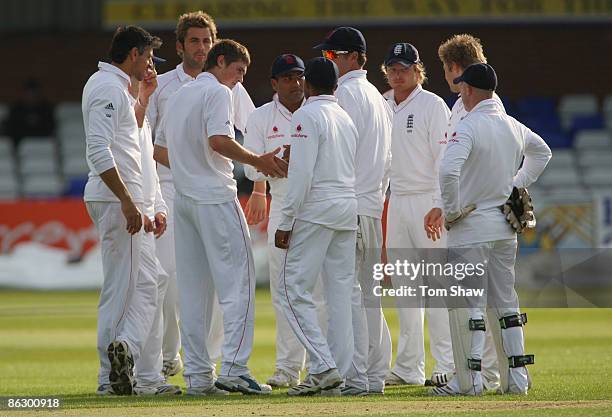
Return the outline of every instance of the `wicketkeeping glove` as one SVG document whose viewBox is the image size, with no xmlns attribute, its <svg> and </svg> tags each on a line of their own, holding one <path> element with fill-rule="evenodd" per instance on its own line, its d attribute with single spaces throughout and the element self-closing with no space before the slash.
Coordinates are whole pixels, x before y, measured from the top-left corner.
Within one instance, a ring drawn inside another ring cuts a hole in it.
<svg viewBox="0 0 612 417">
<path fill-rule="evenodd" d="M 511 195 L 504 205 L 500 206 L 500 208 L 506 218 L 507 221 L 518 234 L 522 233 L 526 229 L 531 228 L 535 228 L 536 224 L 536 220 L 533 209 L 534 210 L 531 198 L 526 188 L 518 188 L 514 187 Z"/>
<path fill-rule="evenodd" d="M 472 204 L 465 207 L 458 213 L 454 214 L 450 214 L 447 216 L 445 218 L 444 226 L 447 231 L 451 229 L 453 226 L 466 217 L 473 211 L 476 209 L 476 205 Z"/>
</svg>

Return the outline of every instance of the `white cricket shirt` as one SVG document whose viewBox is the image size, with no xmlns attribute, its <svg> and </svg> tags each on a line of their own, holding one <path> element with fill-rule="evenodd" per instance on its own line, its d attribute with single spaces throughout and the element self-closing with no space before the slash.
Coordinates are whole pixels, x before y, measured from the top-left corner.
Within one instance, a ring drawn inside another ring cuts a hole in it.
<svg viewBox="0 0 612 417">
<path fill-rule="evenodd" d="M 232 121 L 232 93 L 228 87 L 220 83 L 214 75 L 207 71 L 197 76 L 195 81 L 186 84 L 168 99 L 167 106 L 173 111 L 168 111 L 164 117 L 163 134 L 167 140 L 168 150 L 176 191 L 201 204 L 217 204 L 233 201 L 236 197 L 237 189 L 233 174 L 233 165 L 231 160 L 214 151 L 209 144 L 209 138 L 218 134 L 234 138 L 234 127 Z"/>
<path fill-rule="evenodd" d="M 403 101 L 398 105 L 392 97 L 388 102 L 393 112 L 392 143 L 391 147 L 392 157 L 390 176 L 392 195 L 412 195 L 430 193 L 434 194 L 432 207 L 442 207 L 441 203 L 438 177 L 440 160 L 443 154 L 445 143 L 444 137 L 450 115 L 448 107 L 441 97 L 423 89 L 421 85 L 417 85 L 413 92 Z"/>
<path fill-rule="evenodd" d="M 272 101 L 258 108 L 249 116 L 244 137 L 244 147 L 257 154 L 269 153 L 280 146 L 281 149 L 277 156 L 281 157 L 284 150 L 281 146 L 291 144 L 291 123 L 293 115 L 279 100 L 277 95 L 275 94 Z M 287 179 L 267 177 L 250 165 L 245 165 L 245 173 L 248 178 L 253 181 L 268 181 L 270 185 L 270 192 L 272 196 L 272 200 L 270 209 L 271 215 L 280 211 L 283 199 L 287 189 Z"/>
<path fill-rule="evenodd" d="M 162 197 L 157 170 L 156 169 L 156 163 L 153 157 L 153 143 L 151 131 L 151 127 L 146 116 L 142 128 L 139 129 L 139 134 L 141 146 L 143 182 L 143 195 L 144 199 L 143 210 L 143 214 L 151 218 L 157 213 L 164 212 L 166 215 L 168 211 L 166 204 Z"/>
<path fill-rule="evenodd" d="M 160 146 L 167 147 L 167 142 L 164 136 L 161 122 L 166 108 L 166 104 L 169 98 L 183 85 L 195 79 L 184 71 L 182 62 L 174 69 L 158 76 L 158 87 L 150 98 L 147 110 L 147 116 L 151 124 L 154 138 L 155 144 Z M 255 107 L 247 91 L 241 83 L 237 83 L 232 90 L 233 105 L 234 113 L 234 124 L 242 133 L 244 131 L 248 117 Z M 161 164 L 157 165 L 160 181 L 172 181 L 172 175 L 171 170 Z"/>
<path fill-rule="evenodd" d="M 358 214 L 381 219 L 384 205 L 383 180 L 387 163 L 390 163 L 391 143 L 391 111 L 386 101 L 380 93 L 367 79 L 367 70 L 352 70 L 338 79 L 338 87 L 335 92 L 339 105 L 348 113 L 357 129 L 358 135 L 355 162 L 356 177 L 355 190 L 358 203 Z"/>
<path fill-rule="evenodd" d="M 90 77 L 84 87 L 82 98 L 82 108 L 86 139 L 86 158 L 90 170 L 84 194 L 84 201 L 118 202 L 119 200 L 98 175 L 114 167 L 116 167 L 134 202 L 143 203 L 140 139 L 136 118 L 128 90 L 130 77 L 120 69 L 108 63 L 99 62 L 98 66 L 99 70 Z"/>
<path fill-rule="evenodd" d="M 287 182 L 287 191 L 283 202 L 282 215 L 278 230 L 291 230 L 295 219 L 317 224 L 338 230 L 357 230 L 357 203 L 355 193 L 355 156 L 358 133 L 350 117 L 338 104 L 336 97 L 327 95 L 309 97 L 305 104 L 293 114 L 291 126 L 291 154 Z"/>
<path fill-rule="evenodd" d="M 462 208 L 472 204 L 476 204 L 476 209 L 452 228 L 448 234 L 448 243 L 452 246 L 514 238 L 515 232 L 507 222 L 499 207 L 506 202 L 512 191 L 513 185 L 528 186 L 535 181 L 544 169 L 551 156 L 551 151 L 542 138 L 512 117 L 507 115 L 497 99 L 490 99 L 479 102 L 457 125 L 456 131 L 451 134 L 440 169 L 440 181 L 445 215 L 458 213 Z M 524 155 L 525 159 L 522 169 L 517 173 Z"/>
</svg>

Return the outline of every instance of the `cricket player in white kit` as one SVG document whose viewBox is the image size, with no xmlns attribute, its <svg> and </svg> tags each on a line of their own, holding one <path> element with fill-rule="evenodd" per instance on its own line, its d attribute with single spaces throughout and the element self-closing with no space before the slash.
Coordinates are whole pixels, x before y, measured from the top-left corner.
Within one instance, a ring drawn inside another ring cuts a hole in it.
<svg viewBox="0 0 612 417">
<path fill-rule="evenodd" d="M 177 395 L 182 393 L 180 386 L 165 384 L 165 378 L 162 372 L 163 365 L 162 350 L 163 325 L 162 321 L 163 301 L 168 283 L 168 277 L 159 262 L 155 253 L 155 239 L 163 235 L 166 229 L 167 208 L 161 194 L 155 162 L 153 158 L 153 143 L 150 125 L 145 115 L 146 109 L 151 97 L 140 93 L 141 86 L 149 95 L 157 85 L 157 77 L 148 77 L 149 74 L 156 74 L 153 64 L 147 71 L 147 81 L 140 82 L 132 75 L 129 89 L 138 122 L 142 163 L 143 185 L 143 226 L 145 233 L 143 237 L 140 264 L 141 268 L 149 272 L 142 275 L 153 280 L 142 282 L 138 281 L 137 286 L 155 285 L 157 291 L 149 293 L 156 296 L 153 303 L 147 301 L 146 305 L 153 305 L 154 309 L 148 313 L 153 317 L 151 329 L 143 346 L 140 357 L 135 363 L 135 371 L 136 385 L 134 389 L 137 395 Z M 154 63 L 161 63 L 166 61 L 153 56 Z M 150 87 L 144 83 L 152 84 Z"/>
<path fill-rule="evenodd" d="M 438 50 L 438 55 L 443 64 L 444 75 L 452 93 L 460 93 L 459 86 L 454 84 L 453 80 L 461 75 L 467 66 L 477 63 L 486 63 L 486 58 L 480 40 L 468 34 L 461 34 L 453 36 L 441 44 Z M 496 391 L 500 386 L 500 377 L 496 347 L 493 334 L 489 325 L 485 334 L 485 344 L 482 357 L 482 371 L 483 385 L 486 390 Z M 440 208 L 432 208 L 425 217 L 424 222 L 427 235 L 432 239 L 436 239 L 444 233 L 442 212 Z M 445 135 L 445 142 L 455 132 L 456 126 L 468 113 L 463 104 L 460 96 L 451 108 L 451 114 Z M 436 381 L 438 385 L 444 385 L 453 375 L 443 374 L 440 380 Z M 495 91 L 493 97 L 504 111 L 503 103 Z M 486 322 L 489 316 L 495 321 L 495 315 L 488 311 Z"/>
<path fill-rule="evenodd" d="M 284 292 L 283 305 L 286 316 L 294 332 L 309 353 L 310 361 L 309 376 L 299 385 L 289 389 L 288 395 L 309 395 L 338 387 L 352 373 L 353 339 L 351 320 L 351 292 L 353 287 L 357 220 L 357 203 L 355 195 L 355 158 L 357 131 L 349 116 L 338 104 L 333 92 L 337 83 L 338 69 L 333 62 L 324 58 L 314 58 L 307 63 L 305 73 L 306 104 L 294 113 L 292 120 L 291 149 L 287 189 L 282 210 L 282 217 L 275 235 L 275 243 L 278 248 L 287 249 L 281 272 L 281 283 Z M 327 341 L 319 324 L 312 294 L 320 273 L 323 283 L 329 318 Z"/>
<path fill-rule="evenodd" d="M 115 31 L 110 50 L 111 64 L 100 62 L 98 71 L 89 78 L 83 90 L 82 107 L 87 147 L 86 156 L 90 171 L 84 195 L 88 211 L 98 231 L 102 255 L 104 278 L 98 309 L 98 351 L 100 362 L 97 394 L 132 395 L 134 386 L 133 365 L 140 356 L 145 341 L 151 328 L 157 293 L 156 278 L 141 266 L 141 248 L 144 235 L 142 230 L 143 186 L 141 151 L 138 125 L 144 116 L 143 109 L 135 113 L 135 108 L 144 105 L 139 101 L 134 104 L 128 91 L 131 75 L 140 81 L 155 78 L 154 74 L 145 74 L 151 62 L 153 49 L 161 46 L 161 41 L 139 27 L 129 26 Z M 143 101 L 147 101 L 154 83 L 145 83 L 146 87 L 140 90 Z"/>
<path fill-rule="evenodd" d="M 255 182 L 254 190 L 246 206 L 245 215 L 249 224 L 256 224 L 264 220 L 267 208 L 266 181 L 270 183 L 271 202 L 269 219 L 267 227 L 268 239 L 268 257 L 271 295 L 276 317 L 276 359 L 275 372 L 266 382 L 272 386 L 281 387 L 291 387 L 299 384 L 300 371 L 304 368 L 306 351 L 291 329 L 282 307 L 281 298 L 284 294 L 279 283 L 281 265 L 285 251 L 274 246 L 274 235 L 281 218 L 281 209 L 284 197 L 287 191 L 287 178 L 268 178 L 249 165 L 244 168 L 246 176 Z M 244 147 L 257 154 L 268 152 L 291 143 L 291 122 L 293 114 L 304 103 L 304 64 L 301 58 L 292 54 L 283 54 L 276 58 L 271 67 L 271 84 L 275 93 L 272 101 L 256 109 L 249 117 L 244 138 Z M 284 154 L 286 148 L 279 154 Z"/>
<path fill-rule="evenodd" d="M 450 113 L 443 99 L 421 87 L 425 77 L 425 70 L 416 48 L 408 43 L 395 43 L 386 55 L 383 67 L 387 80 L 393 91 L 393 97 L 389 102 L 393 111 L 391 181 L 391 195 L 388 209 L 386 247 L 390 249 L 416 250 L 430 248 L 442 251 L 446 246 L 445 234 L 435 242 L 429 240 L 423 229 L 423 218 L 430 208 L 442 206 L 438 181 L 439 164 L 445 147 L 444 136 Z M 424 315 L 427 314 L 431 353 L 436 362 L 433 371 L 432 380 L 439 374 L 450 373 L 454 369 L 447 312 L 446 308 L 423 308 L 403 306 L 399 303 L 398 310 L 400 329 L 396 360 L 392 371 L 386 380 L 386 385 L 421 385 L 425 384 Z M 392 283 L 397 287 L 402 286 L 401 278 L 395 278 Z M 413 263 L 421 259 L 412 259 Z"/>
<path fill-rule="evenodd" d="M 371 274 L 361 272 L 366 266 L 366 251 L 380 251 L 382 247 L 382 217 L 387 184 L 382 184 L 391 162 L 391 110 L 378 90 L 367 80 L 367 71 L 363 69 L 366 62 L 366 42 L 361 32 L 353 27 L 339 27 L 329 34 L 322 44 L 314 48 L 322 50 L 323 56 L 333 61 L 338 67 L 340 76 L 335 94 L 339 104 L 350 116 L 358 131 L 355 165 L 356 178 L 355 189 L 358 205 L 358 223 L 355 282 L 352 297 L 352 318 L 355 346 L 353 364 L 356 371 L 353 378 L 348 377 L 341 395 L 363 395 L 369 392 L 383 394 L 385 379 L 391 366 L 392 352 L 391 336 L 381 307 L 381 298 L 374 295 Z"/>
<path fill-rule="evenodd" d="M 163 319 L 164 325 L 163 339 L 164 375 L 173 376 L 182 370 L 182 363 L 180 355 L 180 345 L 178 298 L 176 279 L 176 268 L 174 242 L 174 201 L 175 189 L 167 155 L 167 142 L 161 127 L 161 121 L 166 112 L 166 104 L 170 96 L 183 85 L 194 80 L 202 71 L 208 53 L 217 39 L 217 30 L 214 20 L 207 14 L 200 11 L 180 15 L 176 30 L 176 50 L 182 61 L 176 68 L 157 77 L 159 85 L 150 100 L 147 114 L 153 130 L 155 145 L 155 158 L 160 163 L 157 167 L 163 196 L 168 206 L 168 219 L 166 233 L 156 241 L 157 255 L 169 277 L 168 288 L 164 301 Z M 251 99 L 240 82 L 232 90 L 234 110 L 234 125 L 243 132 L 248 116 L 255 108 Z M 213 306 L 213 316 L 208 341 L 209 351 L 215 363 L 220 357 L 223 338 L 223 329 L 221 312 L 217 300 Z"/>
<path fill-rule="evenodd" d="M 514 269 L 517 247 L 516 233 L 506 220 L 500 209 L 511 194 L 513 187 L 522 188 L 529 186 L 540 176 L 551 156 L 551 151 L 542 138 L 508 115 L 492 96 L 497 84 L 497 77 L 491 65 L 478 63 L 469 66 L 453 83 L 460 85 L 461 98 L 468 113 L 459 123 L 450 138 L 440 169 L 440 183 L 444 205 L 445 227 L 449 230 L 448 239 L 451 255 L 455 251 L 471 262 L 485 262 L 487 266 L 487 295 L 482 299 L 475 298 L 467 301 L 470 308 L 449 308 L 456 376 L 445 387 L 437 387 L 432 390 L 432 395 L 478 395 L 482 393 L 481 361 L 484 344 L 484 319 L 486 312 L 486 298 L 495 302 L 490 307 L 494 310 L 499 324 L 489 321 L 489 326 L 500 326 L 502 348 L 507 358 L 502 375 L 501 391 L 526 395 L 529 385 L 526 364 L 533 363 L 533 356 L 524 354 L 523 325 L 527 318 L 520 313 L 518 299 L 514 286 Z"/>
<path fill-rule="evenodd" d="M 202 395 L 223 395 L 229 391 L 256 394 L 271 393 L 269 385 L 260 385 L 250 375 L 247 363 L 252 350 L 254 323 L 254 294 L 255 276 L 249 231 L 237 197 L 237 189 L 233 174 L 232 159 L 254 166 L 266 175 L 278 177 L 286 176 L 287 163 L 275 156 L 280 149 L 258 156 L 246 150 L 234 140 L 231 87 L 242 80 L 250 61 L 247 49 L 235 41 L 221 40 L 215 44 L 208 54 L 204 72 L 194 81 L 183 86 L 168 101 L 167 106 L 174 111 L 167 113 L 162 122 L 176 189 L 175 206 L 176 248 L 177 276 L 181 316 L 181 337 L 185 358 L 184 378 L 187 384 L 188 393 Z M 223 311 L 224 337 L 220 375 L 215 382 L 213 375 L 214 365 L 211 360 L 206 342 L 215 290 Z"/>
</svg>

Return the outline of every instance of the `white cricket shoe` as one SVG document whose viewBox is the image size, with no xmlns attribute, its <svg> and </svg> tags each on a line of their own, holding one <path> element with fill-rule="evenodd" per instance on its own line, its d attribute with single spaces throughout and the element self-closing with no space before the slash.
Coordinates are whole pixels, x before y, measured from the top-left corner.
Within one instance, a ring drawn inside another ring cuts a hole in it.
<svg viewBox="0 0 612 417">
<path fill-rule="evenodd" d="M 313 395 L 325 390 L 330 390 L 341 385 L 343 381 L 343 379 L 336 368 L 331 368 L 324 372 L 317 374 L 311 374 L 300 384 L 291 388 L 286 392 L 290 396 L 304 396 Z"/>
<path fill-rule="evenodd" d="M 422 384 L 418 382 L 406 381 L 396 374 L 392 372 L 390 372 L 385 378 L 385 385 L 388 386 L 412 385 L 422 385 Z"/>
<path fill-rule="evenodd" d="M 126 342 L 122 341 L 114 341 L 109 344 L 107 350 L 108 358 L 110 362 L 111 368 L 109 376 L 110 385 L 113 391 L 117 395 L 132 395 L 134 392 L 134 373 L 133 375 L 134 362 L 133 357 Z"/>
<path fill-rule="evenodd" d="M 429 395 L 434 396 L 479 396 L 483 394 L 483 388 L 481 374 L 480 372 L 472 371 L 472 376 L 474 383 L 472 387 L 468 391 L 462 392 L 459 386 L 458 378 L 455 377 L 451 379 L 447 385 L 440 387 L 435 387 L 430 390 Z"/>
<path fill-rule="evenodd" d="M 299 379 L 293 376 L 286 371 L 282 369 L 276 369 L 275 373 L 265 382 L 273 387 L 283 388 L 287 387 L 291 387 L 295 386 L 299 384 Z"/>
<path fill-rule="evenodd" d="M 272 386 L 265 384 L 260 384 L 248 374 L 247 375 L 237 376 L 219 376 L 215 382 L 215 386 L 220 389 L 230 392 L 240 392 L 244 394 L 265 395 L 272 393 Z"/>
<path fill-rule="evenodd" d="M 186 395 L 191 396 L 224 396 L 229 395 L 229 392 L 225 390 L 217 388 L 214 383 L 209 386 L 205 387 L 191 387 L 187 388 Z"/>
<path fill-rule="evenodd" d="M 158 384 L 145 386 L 139 386 L 137 385 L 134 389 L 136 394 L 140 396 L 164 396 L 181 395 L 183 390 L 178 386 L 169 384 L 162 383 Z"/>
<path fill-rule="evenodd" d="M 446 385 L 454 376 L 454 372 L 450 372 L 446 373 L 436 372 L 437 373 L 433 373 L 431 379 L 426 380 L 424 386 L 431 386 L 440 387 Z"/>
<path fill-rule="evenodd" d="M 181 358 L 179 355 L 178 359 L 165 361 L 163 363 L 162 372 L 163 376 L 167 379 L 172 376 L 179 374 L 183 369 L 183 363 Z"/>
</svg>

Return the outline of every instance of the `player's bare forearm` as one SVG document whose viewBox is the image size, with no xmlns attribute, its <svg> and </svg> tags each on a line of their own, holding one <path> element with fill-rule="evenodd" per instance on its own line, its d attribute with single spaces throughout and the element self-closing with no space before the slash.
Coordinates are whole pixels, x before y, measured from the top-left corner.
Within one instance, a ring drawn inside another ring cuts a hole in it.
<svg viewBox="0 0 612 417">
<path fill-rule="evenodd" d="M 115 167 L 114 167 L 100 174 L 100 177 L 103 181 L 116 196 L 120 200 L 122 213 L 124 214 L 126 221 L 126 230 L 131 234 L 137 233 L 142 227 L 142 215 L 139 209 L 135 204 L 128 190 Z"/>
<path fill-rule="evenodd" d="M 153 156 L 155 161 L 163 165 L 168 168 L 170 168 L 170 165 L 168 153 L 168 149 L 165 147 L 157 145 L 154 145 L 154 152 Z"/>
<path fill-rule="evenodd" d="M 288 166 L 287 162 L 275 156 L 280 151 L 280 147 L 270 152 L 260 155 L 256 155 L 245 148 L 232 138 L 228 136 L 220 135 L 209 136 L 209 144 L 214 151 L 230 159 L 252 166 L 267 176 L 276 177 L 287 177 Z"/>
<path fill-rule="evenodd" d="M 209 137 L 209 141 L 210 145 L 214 151 L 228 158 L 245 164 L 254 165 L 256 164 L 257 155 L 249 151 L 232 138 L 228 136 L 218 135 Z"/>
<path fill-rule="evenodd" d="M 120 175 L 115 167 L 114 167 L 100 174 L 100 177 L 105 184 L 121 202 L 128 201 L 132 201 L 132 198 Z"/>
</svg>

